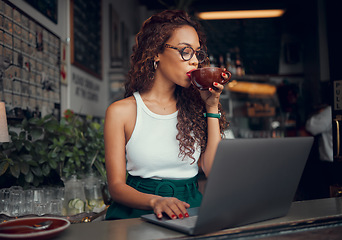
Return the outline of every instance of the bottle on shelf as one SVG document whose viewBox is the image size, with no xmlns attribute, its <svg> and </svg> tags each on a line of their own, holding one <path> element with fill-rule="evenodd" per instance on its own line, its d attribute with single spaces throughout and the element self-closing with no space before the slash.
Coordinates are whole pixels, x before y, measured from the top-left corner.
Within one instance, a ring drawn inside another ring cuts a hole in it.
<svg viewBox="0 0 342 240">
<path fill-rule="evenodd" d="M 242 70 L 241 61 L 238 59 L 236 59 L 236 75 L 238 76 L 242 76 Z"/>
<path fill-rule="evenodd" d="M 235 69 L 236 71 L 235 65 L 232 60 L 231 57 L 231 55 L 228 51 L 226 54 L 226 69 L 232 73 L 234 76 L 236 73 L 236 72 Z"/>
<path fill-rule="evenodd" d="M 239 76 L 244 76 L 245 74 L 245 72 L 243 66 L 242 61 L 239 54 L 237 54 L 235 63 L 236 69 L 236 75 Z"/>
<path fill-rule="evenodd" d="M 219 67 L 223 69 L 224 68 L 225 68 L 223 55 L 220 55 L 219 58 Z"/>
</svg>

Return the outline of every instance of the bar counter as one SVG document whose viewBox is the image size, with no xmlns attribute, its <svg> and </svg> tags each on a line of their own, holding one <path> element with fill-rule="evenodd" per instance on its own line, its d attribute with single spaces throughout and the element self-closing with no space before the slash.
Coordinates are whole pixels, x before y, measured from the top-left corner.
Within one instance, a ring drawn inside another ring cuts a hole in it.
<svg viewBox="0 0 342 240">
<path fill-rule="evenodd" d="M 63 240 L 82 240 L 87 239 L 92 240 L 110 240 L 115 239 L 126 240 L 177 239 L 255 239 L 280 240 L 291 239 L 300 240 L 309 239 L 313 240 L 320 239 L 342 239 L 342 198 L 327 198 L 314 200 L 293 202 L 289 213 L 283 217 L 252 224 L 240 227 L 227 229 L 204 235 L 190 236 L 149 223 L 139 218 L 131 219 L 107 221 L 98 221 L 87 223 L 73 224 L 54 239 Z"/>
</svg>

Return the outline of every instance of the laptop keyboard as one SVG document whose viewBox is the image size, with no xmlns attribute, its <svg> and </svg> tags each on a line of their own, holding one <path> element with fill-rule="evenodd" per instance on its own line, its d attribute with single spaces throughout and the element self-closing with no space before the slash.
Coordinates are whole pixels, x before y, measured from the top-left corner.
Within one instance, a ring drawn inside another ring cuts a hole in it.
<svg viewBox="0 0 342 240">
<path fill-rule="evenodd" d="M 175 219 L 164 221 L 167 222 L 169 224 L 171 224 L 184 227 L 191 228 L 195 227 L 195 226 L 197 219 L 198 216 L 191 216 L 186 218 L 180 219 Z"/>
</svg>

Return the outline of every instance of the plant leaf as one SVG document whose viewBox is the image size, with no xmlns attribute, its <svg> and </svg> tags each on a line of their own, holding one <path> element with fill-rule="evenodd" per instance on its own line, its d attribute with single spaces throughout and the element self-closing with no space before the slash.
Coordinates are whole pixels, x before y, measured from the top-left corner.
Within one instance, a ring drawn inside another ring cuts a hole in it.
<svg viewBox="0 0 342 240">
<path fill-rule="evenodd" d="M 54 130 L 56 130 L 58 123 L 58 122 L 52 120 L 52 121 L 47 122 L 44 127 L 44 129 L 45 129 L 49 132 L 54 132 Z"/>
<path fill-rule="evenodd" d="M 30 168 L 29 164 L 25 162 L 21 162 L 20 165 L 20 169 L 21 173 L 24 173 L 22 174 L 27 175 L 29 171 Z"/>
<path fill-rule="evenodd" d="M 26 140 L 26 133 L 27 132 L 23 131 L 21 133 L 20 131 L 19 138 L 22 140 Z"/>
<path fill-rule="evenodd" d="M 105 183 L 107 180 L 105 167 L 100 163 L 97 161 L 96 162 L 95 160 L 94 165 L 100 174 L 102 178 L 102 179 Z"/>
<path fill-rule="evenodd" d="M 65 156 L 70 158 L 71 157 L 73 156 L 73 152 L 69 151 L 66 151 Z"/>
<path fill-rule="evenodd" d="M 58 156 L 56 152 L 56 149 L 59 150 L 56 148 L 55 147 L 54 151 L 51 152 L 51 155 L 49 152 L 49 157 L 52 158 L 56 158 Z"/>
<path fill-rule="evenodd" d="M 9 166 L 9 162 L 7 161 L 4 161 L 0 162 L 0 176 L 4 174 L 7 170 Z"/>
<path fill-rule="evenodd" d="M 9 131 L 9 135 L 10 135 L 12 140 L 18 137 L 18 136 L 17 132 L 11 131 Z"/>
<path fill-rule="evenodd" d="M 26 154 L 22 154 L 21 156 L 20 154 L 20 159 L 21 159 L 27 162 L 32 161 L 32 155 Z"/>
<path fill-rule="evenodd" d="M 37 187 L 38 185 L 39 187 L 40 180 L 38 178 L 34 177 L 33 180 L 33 185 Z"/>
<path fill-rule="evenodd" d="M 80 157 L 76 157 L 75 162 L 76 166 L 79 167 L 81 166 L 81 162 L 79 158 Z"/>
<path fill-rule="evenodd" d="M 32 183 L 34 179 L 34 176 L 30 170 L 25 176 L 25 181 L 29 183 Z"/>
<path fill-rule="evenodd" d="M 51 168 L 50 168 L 49 164 L 44 164 L 42 167 L 42 172 L 44 176 L 48 176 L 50 172 Z"/>
<path fill-rule="evenodd" d="M 42 172 L 40 167 L 34 167 L 32 168 L 31 169 L 32 173 L 37 176 L 39 176 L 37 177 L 43 176 Z"/>
<path fill-rule="evenodd" d="M 24 120 L 22 124 L 24 125 L 22 126 L 25 126 L 29 123 L 33 125 L 38 125 L 40 121 L 40 119 L 38 118 L 30 118 L 28 122 L 25 118 Z M 25 124 L 24 122 L 25 120 Z"/>
<path fill-rule="evenodd" d="M 22 146 L 22 141 L 18 140 L 17 140 L 13 141 L 13 142 L 17 151 L 19 152 L 21 150 Z"/>
<path fill-rule="evenodd" d="M 28 163 L 30 166 L 34 166 L 35 167 L 39 166 L 37 162 L 32 160 L 33 161 L 28 161 Z"/>
<path fill-rule="evenodd" d="M 35 166 L 38 166 L 40 164 L 42 164 L 46 162 L 47 160 L 48 159 L 44 156 L 42 156 L 42 157 L 38 159 L 38 163 L 39 164 Z"/>
<path fill-rule="evenodd" d="M 56 161 L 52 160 L 49 160 L 48 162 L 49 166 L 53 169 L 56 169 L 57 168 L 57 164 Z"/>
<path fill-rule="evenodd" d="M 43 132 L 44 131 L 40 128 L 33 128 L 31 131 L 32 140 L 34 141 L 38 139 L 42 136 Z"/>
<path fill-rule="evenodd" d="M 19 178 L 20 172 L 20 168 L 19 164 L 15 164 L 11 166 L 10 167 L 10 171 L 13 177 L 14 176 L 15 178 Z"/>
<path fill-rule="evenodd" d="M 27 151 L 30 151 L 32 147 L 32 143 L 29 141 L 24 141 L 24 146 Z"/>
</svg>

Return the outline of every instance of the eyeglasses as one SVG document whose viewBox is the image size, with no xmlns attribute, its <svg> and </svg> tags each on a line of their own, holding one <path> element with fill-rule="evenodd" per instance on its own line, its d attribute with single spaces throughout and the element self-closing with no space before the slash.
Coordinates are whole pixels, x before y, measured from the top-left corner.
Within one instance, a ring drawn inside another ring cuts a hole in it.
<svg viewBox="0 0 342 240">
<path fill-rule="evenodd" d="M 193 56 L 195 54 L 198 61 L 200 63 L 204 62 L 207 56 L 206 52 L 202 50 L 197 50 L 195 51 L 192 47 L 188 46 L 181 48 L 174 47 L 168 44 L 165 44 L 165 47 L 168 48 L 174 49 L 178 51 L 180 51 L 179 52 L 181 56 L 184 61 L 189 61 Z"/>
</svg>

